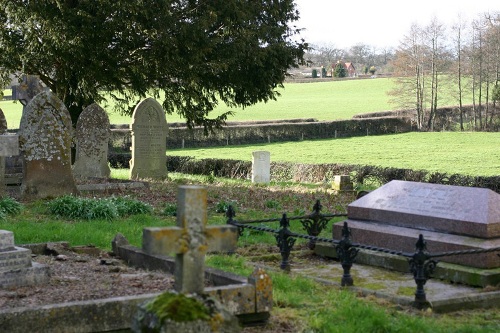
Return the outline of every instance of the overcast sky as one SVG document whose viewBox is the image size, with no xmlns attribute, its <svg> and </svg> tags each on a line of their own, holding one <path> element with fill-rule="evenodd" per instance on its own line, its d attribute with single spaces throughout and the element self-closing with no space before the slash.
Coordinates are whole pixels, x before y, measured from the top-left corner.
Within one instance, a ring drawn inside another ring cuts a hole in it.
<svg viewBox="0 0 500 333">
<path fill-rule="evenodd" d="M 308 43 L 332 45 L 338 48 L 347 48 L 359 43 L 370 45 L 378 48 L 389 47 L 397 47 L 402 37 L 408 33 L 412 23 L 417 23 L 422 26 L 428 25 L 432 17 L 436 18 L 447 26 L 451 26 L 457 19 L 459 14 L 466 18 L 477 18 L 480 13 L 496 11 L 500 13 L 500 0 L 420 0 L 416 1 L 400 0 L 365 0 L 349 1 L 321 0 L 295 0 L 301 19 L 296 26 L 307 29 L 301 35 Z"/>
</svg>

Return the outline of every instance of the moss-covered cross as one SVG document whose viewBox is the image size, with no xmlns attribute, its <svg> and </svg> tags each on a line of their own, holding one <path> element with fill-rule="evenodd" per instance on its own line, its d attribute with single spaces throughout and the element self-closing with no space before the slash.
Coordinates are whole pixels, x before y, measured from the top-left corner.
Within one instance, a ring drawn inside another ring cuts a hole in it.
<svg viewBox="0 0 500 333">
<path fill-rule="evenodd" d="M 179 186 L 177 201 L 177 227 L 160 227 L 144 228 L 142 246 L 144 251 L 149 254 L 158 255 L 176 254 L 176 260 L 174 277 L 175 281 L 174 286 L 175 290 L 181 293 L 194 293 L 201 294 L 204 290 L 204 259 L 206 252 L 235 252 L 238 232 L 237 227 L 227 225 L 207 226 L 207 189 L 200 186 Z"/>
</svg>

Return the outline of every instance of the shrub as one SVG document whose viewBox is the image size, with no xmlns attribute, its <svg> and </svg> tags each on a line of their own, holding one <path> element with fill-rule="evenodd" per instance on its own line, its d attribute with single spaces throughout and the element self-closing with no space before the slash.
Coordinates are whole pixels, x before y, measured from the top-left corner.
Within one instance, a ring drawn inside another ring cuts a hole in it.
<svg viewBox="0 0 500 333">
<path fill-rule="evenodd" d="M 20 213 L 22 209 L 22 204 L 21 204 L 15 200 L 9 197 L 5 197 L 0 199 L 0 219 L 5 219 L 7 215 L 15 215 Z"/>
<path fill-rule="evenodd" d="M 168 216 L 176 216 L 177 208 L 176 204 L 171 204 L 167 203 L 163 210 L 163 215 Z"/>
<path fill-rule="evenodd" d="M 114 197 L 107 199 L 99 199 L 81 198 L 69 195 L 65 195 L 48 202 L 48 209 L 50 214 L 71 219 L 102 219 L 111 220 L 118 217 L 130 215 L 143 214 L 151 213 L 152 209 L 149 205 L 139 201 L 128 198 L 120 198 Z"/>
</svg>

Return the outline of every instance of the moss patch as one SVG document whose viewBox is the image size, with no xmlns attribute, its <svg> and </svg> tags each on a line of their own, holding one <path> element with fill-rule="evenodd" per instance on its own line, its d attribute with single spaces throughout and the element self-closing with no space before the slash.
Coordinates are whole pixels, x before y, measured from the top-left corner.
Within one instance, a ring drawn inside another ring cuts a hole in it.
<svg viewBox="0 0 500 333">
<path fill-rule="evenodd" d="M 146 305 L 146 309 L 151 312 L 157 315 L 161 322 L 163 322 L 168 319 L 179 322 L 186 322 L 198 320 L 203 320 L 207 321 L 210 320 L 210 311 L 205 305 L 196 299 L 188 297 L 182 294 L 178 294 L 167 292 L 160 295 Z"/>
</svg>

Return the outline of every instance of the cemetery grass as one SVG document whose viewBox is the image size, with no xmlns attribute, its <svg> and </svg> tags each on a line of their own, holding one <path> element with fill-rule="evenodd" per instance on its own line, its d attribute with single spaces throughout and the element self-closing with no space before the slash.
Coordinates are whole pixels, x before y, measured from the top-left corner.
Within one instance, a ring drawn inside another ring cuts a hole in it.
<svg viewBox="0 0 500 333">
<path fill-rule="evenodd" d="M 110 242 L 117 232 L 123 233 L 134 246 L 141 246 L 142 227 L 175 225 L 175 218 L 167 207 L 175 206 L 178 185 L 197 184 L 206 186 L 208 190 L 208 211 L 210 224 L 225 224 L 223 210 L 229 203 L 235 206 L 237 220 L 279 218 L 284 211 L 295 216 L 311 212 L 315 199 L 320 199 L 325 213 L 342 213 L 349 202 L 353 200 L 352 195 L 339 196 L 331 194 L 323 185 L 305 186 L 289 183 L 274 183 L 268 186 L 253 185 L 249 182 L 203 176 L 192 176 L 172 173 L 165 182 L 149 182 L 148 188 L 125 191 L 114 195 L 127 196 L 148 203 L 154 208 L 152 214 L 131 216 L 112 220 L 89 220 L 67 219 L 51 215 L 47 211 L 47 201 L 21 202 L 24 208 L 19 214 L 10 216 L 0 222 L 0 229 L 10 230 L 14 232 L 16 244 L 56 241 L 67 241 L 73 246 L 91 244 L 105 250 L 110 251 Z M 500 313 L 496 310 L 475 310 L 444 315 L 418 311 L 410 308 L 399 306 L 371 297 L 359 297 L 355 293 L 335 287 L 322 285 L 303 277 L 286 274 L 277 269 L 268 271 L 273 281 L 274 306 L 270 322 L 265 327 L 245 328 L 244 333 L 313 332 L 494 332 L 500 328 Z M 206 262 L 210 266 L 248 276 L 253 269 L 251 257 L 270 253 L 279 256 L 273 235 L 246 230 L 240 238 L 237 254 L 231 255 L 209 255 Z M 294 249 L 306 250 L 306 242 L 298 239 Z M 123 177 L 128 173 L 123 170 L 113 170 L 113 177 Z M 87 194 L 88 198 L 109 197 L 109 194 Z M 292 222 L 292 231 L 303 233 L 300 227 Z M 325 230 L 320 236 L 330 238 L 330 232 Z M 278 222 L 273 222 L 266 227 L 278 228 Z"/>
<path fill-rule="evenodd" d="M 267 143 L 252 145 L 176 149 L 168 150 L 167 155 L 174 156 L 191 156 L 197 159 L 214 158 L 219 159 L 250 160 L 252 152 L 258 150 L 263 150 L 271 152 L 271 162 L 287 162 L 313 164 L 334 163 L 360 165 L 368 165 L 454 174 L 478 176 L 497 176 L 500 172 L 498 162 L 500 158 L 500 137 L 499 133 L 483 132 L 433 132 L 425 133 L 413 132 L 401 134 L 357 137 L 334 139 L 312 140 L 289 142 Z"/>
</svg>

